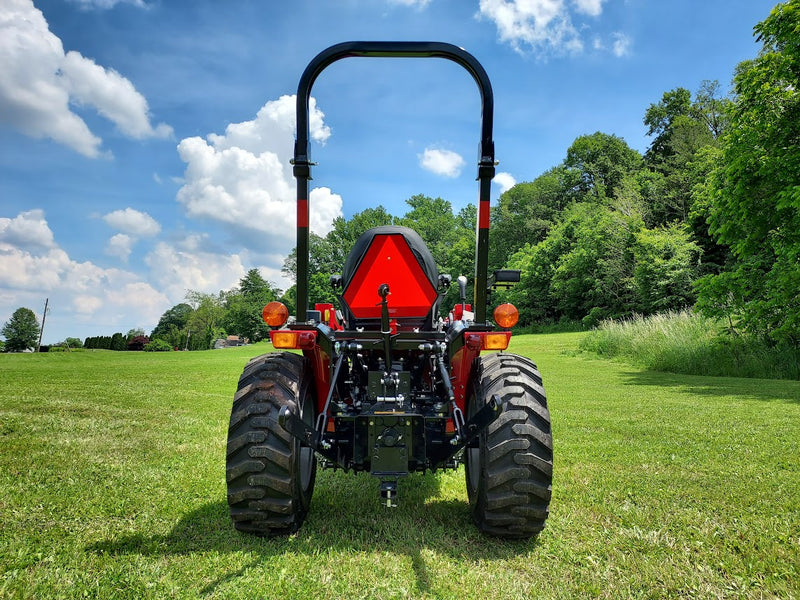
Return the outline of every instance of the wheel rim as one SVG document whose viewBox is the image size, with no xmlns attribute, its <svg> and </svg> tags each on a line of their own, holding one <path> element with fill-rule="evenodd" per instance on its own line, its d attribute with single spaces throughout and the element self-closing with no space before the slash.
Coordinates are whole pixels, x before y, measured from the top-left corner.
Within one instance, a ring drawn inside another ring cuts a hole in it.
<svg viewBox="0 0 800 600">
<path fill-rule="evenodd" d="M 476 491 L 478 487 L 481 469 L 480 456 L 480 448 L 467 448 L 466 451 L 467 458 L 466 462 L 467 476 L 469 487 L 472 492 Z"/>
<path fill-rule="evenodd" d="M 481 461 L 480 445 L 474 448 L 468 446 L 465 450 L 466 465 L 465 463 L 468 486 L 470 493 L 476 493 L 479 485 L 480 476 L 482 467 Z M 469 398 L 468 407 L 468 415 L 472 416 L 477 409 L 477 402 L 474 394 Z"/>
<path fill-rule="evenodd" d="M 300 472 L 300 481 L 302 490 L 307 491 L 310 485 L 313 473 L 314 461 L 314 451 L 309 447 L 300 444 L 299 454 Z M 311 396 L 306 394 L 301 410 L 301 419 L 308 425 L 313 428 L 314 424 L 313 411 L 311 405 Z"/>
</svg>

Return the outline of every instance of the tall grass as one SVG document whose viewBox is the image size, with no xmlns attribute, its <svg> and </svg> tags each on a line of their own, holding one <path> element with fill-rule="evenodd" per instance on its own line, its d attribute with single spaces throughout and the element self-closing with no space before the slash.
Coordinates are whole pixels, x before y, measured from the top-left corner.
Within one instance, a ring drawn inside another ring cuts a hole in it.
<svg viewBox="0 0 800 600">
<path fill-rule="evenodd" d="M 672 312 L 644 317 L 640 316 L 618 321 L 606 320 L 581 340 L 580 348 L 608 358 L 618 358 L 653 370 L 698 375 L 785 379 L 800 379 L 800 350 L 771 347 L 753 336 L 728 332 L 720 322 L 689 311 Z"/>
</svg>

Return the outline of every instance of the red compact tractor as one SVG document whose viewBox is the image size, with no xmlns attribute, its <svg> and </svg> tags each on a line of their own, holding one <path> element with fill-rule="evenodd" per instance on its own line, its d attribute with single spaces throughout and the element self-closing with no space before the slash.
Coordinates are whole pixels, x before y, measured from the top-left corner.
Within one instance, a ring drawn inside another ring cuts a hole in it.
<svg viewBox="0 0 800 600">
<path fill-rule="evenodd" d="M 469 503 L 475 523 L 484 532 L 506 538 L 527 538 L 540 532 L 548 516 L 552 476 L 552 442 L 549 410 L 537 365 L 526 357 L 505 353 L 519 313 L 510 303 L 494 309 L 492 322 L 486 315 L 492 289 L 519 281 L 519 271 L 500 270 L 487 274 L 491 179 L 496 171 L 492 136 L 493 96 L 487 73 L 473 56 L 454 45 L 430 42 L 348 42 L 329 47 L 314 58 L 301 76 L 297 96 L 297 137 L 293 162 L 297 188 L 297 305 L 295 322 L 286 326 L 289 315 L 285 305 L 275 302 L 264 307 L 264 320 L 272 327 L 271 342 L 277 351 L 254 358 L 243 370 L 233 404 L 228 436 L 226 469 L 230 513 L 237 529 L 259 535 L 289 534 L 301 526 L 310 507 L 317 465 L 356 473 L 367 472 L 378 479 L 382 504 L 396 506 L 399 480 L 410 473 L 454 469 L 464 462 Z M 338 275 L 330 278 L 340 305 L 317 304 L 309 311 L 307 277 L 309 233 L 308 183 L 311 169 L 308 150 L 309 101 L 312 84 L 324 68 L 345 57 L 440 57 L 459 63 L 474 77 L 482 96 L 482 133 L 477 177 L 480 183 L 473 304 L 466 304 L 467 277 L 457 277 L 461 300 L 444 320 L 440 315 L 440 300 L 451 285 L 451 275 L 440 274 L 430 252 L 416 231 L 398 226 L 375 227 L 360 235 Z"/>
</svg>

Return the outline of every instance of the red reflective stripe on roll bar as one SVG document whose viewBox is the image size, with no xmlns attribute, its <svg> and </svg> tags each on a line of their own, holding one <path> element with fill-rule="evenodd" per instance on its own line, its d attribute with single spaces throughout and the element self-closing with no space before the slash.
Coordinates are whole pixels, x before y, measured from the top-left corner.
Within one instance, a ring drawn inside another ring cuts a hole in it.
<svg viewBox="0 0 800 600">
<path fill-rule="evenodd" d="M 307 228 L 309 225 L 309 220 L 308 199 L 299 199 L 297 205 L 297 227 Z"/>
<path fill-rule="evenodd" d="M 490 216 L 489 201 L 479 201 L 479 229 L 488 229 L 490 224 Z"/>
</svg>

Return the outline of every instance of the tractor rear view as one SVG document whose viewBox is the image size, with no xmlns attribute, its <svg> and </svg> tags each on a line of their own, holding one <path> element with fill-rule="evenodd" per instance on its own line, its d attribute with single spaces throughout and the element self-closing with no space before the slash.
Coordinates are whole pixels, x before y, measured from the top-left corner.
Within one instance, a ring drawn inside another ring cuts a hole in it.
<svg viewBox="0 0 800 600">
<path fill-rule="evenodd" d="M 399 481 L 410 473 L 454 469 L 463 463 L 471 512 L 476 525 L 485 533 L 507 538 L 527 538 L 541 531 L 548 516 L 552 476 L 552 437 L 546 396 L 537 367 L 530 359 L 505 352 L 519 314 L 510 303 L 495 307 L 491 320 L 486 316 L 492 289 L 519 281 L 519 271 L 500 270 L 487 274 L 490 188 L 495 168 L 492 134 L 493 94 L 487 74 L 472 54 L 449 44 L 430 42 L 348 42 L 329 47 L 314 58 L 301 76 L 297 97 L 297 137 L 293 162 L 297 188 L 297 306 L 295 323 L 286 326 L 289 314 L 284 304 L 268 303 L 263 312 L 275 351 L 252 359 L 243 371 L 234 400 L 228 434 L 226 473 L 230 513 L 237 529 L 258 535 L 290 534 L 301 526 L 310 507 L 317 466 L 373 475 L 383 504 L 396 507 Z M 474 304 L 466 304 L 467 278 L 457 277 L 460 301 L 445 318 L 440 317 L 440 302 L 453 282 L 450 274 L 440 274 L 431 253 L 415 230 L 396 226 L 375 227 L 363 233 L 352 248 L 340 273 L 330 277 L 339 304 L 308 304 L 309 211 L 308 187 L 311 171 L 308 148 L 309 101 L 313 82 L 326 67 L 344 57 L 439 57 L 459 63 L 474 77 L 482 97 L 482 124 L 478 178 L 480 183 L 474 280 Z"/>
</svg>

